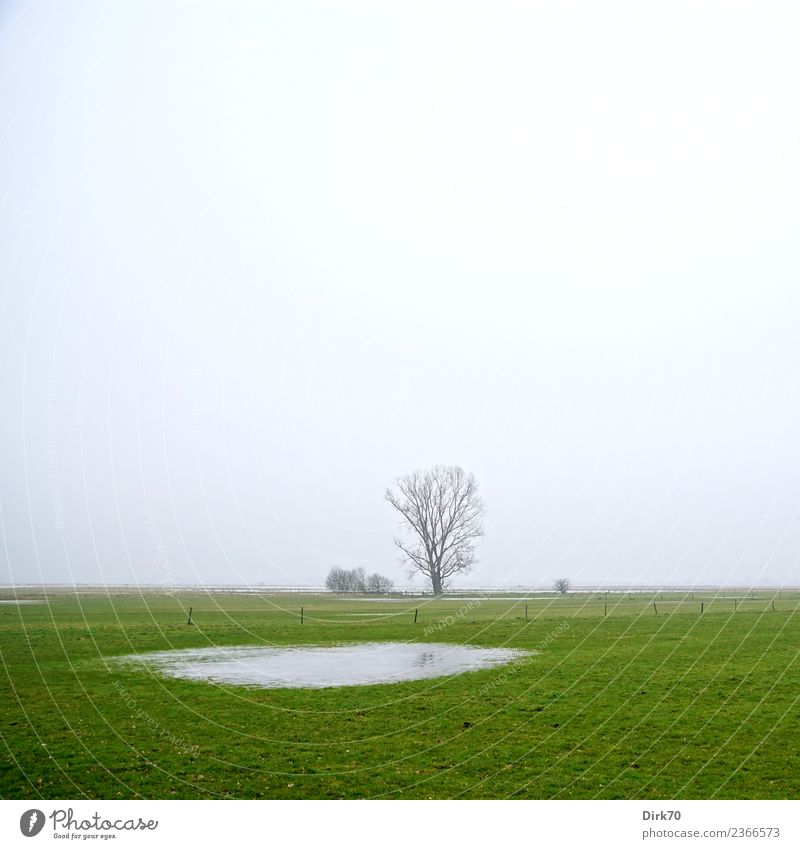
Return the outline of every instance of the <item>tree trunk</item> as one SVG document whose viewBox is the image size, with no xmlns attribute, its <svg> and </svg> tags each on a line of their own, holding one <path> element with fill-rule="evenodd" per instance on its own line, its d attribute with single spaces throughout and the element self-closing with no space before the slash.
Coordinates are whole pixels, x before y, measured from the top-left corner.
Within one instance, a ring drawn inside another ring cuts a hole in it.
<svg viewBox="0 0 800 849">
<path fill-rule="evenodd" d="M 433 590 L 433 594 L 437 596 L 442 594 L 442 583 L 440 575 L 435 570 L 431 577 Z"/>
</svg>

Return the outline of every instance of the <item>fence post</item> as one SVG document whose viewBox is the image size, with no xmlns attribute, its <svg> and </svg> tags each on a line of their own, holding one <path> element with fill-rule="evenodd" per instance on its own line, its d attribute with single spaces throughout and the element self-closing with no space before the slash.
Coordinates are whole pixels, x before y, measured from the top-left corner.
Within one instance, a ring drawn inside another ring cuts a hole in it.
<svg viewBox="0 0 800 849">
<path fill-rule="evenodd" d="M 190 605 L 190 608 L 188 618 L 187 625 L 192 625 L 192 609 L 193 609 Z"/>
<path fill-rule="evenodd" d="M 657 609 L 655 601 L 654 600 L 653 604 L 655 615 L 659 615 L 657 613 Z"/>
<path fill-rule="evenodd" d="M 607 616 L 607 601 L 604 606 L 604 617 Z"/>
<path fill-rule="evenodd" d="M 304 609 L 301 605 L 300 616 L 300 618 L 301 626 L 304 622 Z"/>
<path fill-rule="evenodd" d="M 415 625 L 417 622 L 418 613 L 418 609 L 415 609 L 414 622 Z"/>
<path fill-rule="evenodd" d="M 704 603 L 705 602 L 701 601 L 701 614 L 703 614 L 704 610 Z"/>
<path fill-rule="evenodd" d="M 525 608 L 525 619 L 527 622 L 528 618 L 528 606 L 526 603 Z"/>
</svg>

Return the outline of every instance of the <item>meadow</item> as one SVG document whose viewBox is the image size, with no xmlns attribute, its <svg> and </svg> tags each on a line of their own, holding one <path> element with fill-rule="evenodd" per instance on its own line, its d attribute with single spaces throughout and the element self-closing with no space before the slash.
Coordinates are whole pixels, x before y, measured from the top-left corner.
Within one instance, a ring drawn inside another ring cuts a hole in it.
<svg viewBox="0 0 800 849">
<path fill-rule="evenodd" d="M 590 594 L 445 598 L 356 599 L 317 595 L 49 591 L 17 595 L 39 603 L 0 605 L 0 795 L 4 798 L 526 798 L 551 799 L 796 798 L 800 791 L 800 605 L 799 593 Z M 260 689 L 166 678 L 109 662 L 115 656 L 177 648 L 254 645 L 328 645 L 364 641 L 443 642 L 536 651 L 524 662 L 439 679 L 327 689 Z"/>
</svg>

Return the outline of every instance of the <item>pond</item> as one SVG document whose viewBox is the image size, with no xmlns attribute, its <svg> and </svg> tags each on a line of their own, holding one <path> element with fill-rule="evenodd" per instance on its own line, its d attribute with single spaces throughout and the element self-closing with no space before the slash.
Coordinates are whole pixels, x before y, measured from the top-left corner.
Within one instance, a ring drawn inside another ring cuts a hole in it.
<svg viewBox="0 0 800 849">
<path fill-rule="evenodd" d="M 270 688 L 318 688 L 393 683 L 403 681 L 435 678 L 509 663 L 532 653 L 514 650 L 439 643 L 376 643 L 324 647 L 314 646 L 272 647 L 223 647 L 167 651 L 121 657 L 118 661 L 137 664 L 166 676 L 192 680 Z"/>
<path fill-rule="evenodd" d="M 0 604 L 11 604 L 15 605 L 34 604 L 40 604 L 44 602 L 37 600 L 9 599 L 0 599 Z"/>
</svg>

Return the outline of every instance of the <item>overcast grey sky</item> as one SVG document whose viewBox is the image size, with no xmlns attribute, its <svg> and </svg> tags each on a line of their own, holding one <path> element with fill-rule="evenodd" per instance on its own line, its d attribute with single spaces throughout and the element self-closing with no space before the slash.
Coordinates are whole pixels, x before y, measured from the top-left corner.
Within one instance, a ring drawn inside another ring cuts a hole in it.
<svg viewBox="0 0 800 849">
<path fill-rule="evenodd" d="M 464 585 L 545 584 L 562 574 L 577 583 L 800 583 L 800 289 L 800 109 L 800 11 L 796 3 L 342 2 L 5 2 L 0 7 L 0 440 L 2 449 L 0 581 L 321 583 L 331 564 L 361 565 L 406 582 L 392 546 L 396 520 L 381 494 L 397 475 L 441 461 L 475 472 L 489 510 L 477 568 Z"/>
</svg>

